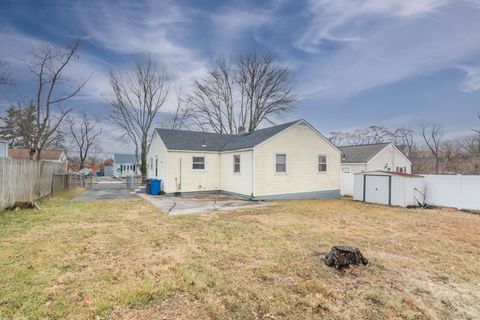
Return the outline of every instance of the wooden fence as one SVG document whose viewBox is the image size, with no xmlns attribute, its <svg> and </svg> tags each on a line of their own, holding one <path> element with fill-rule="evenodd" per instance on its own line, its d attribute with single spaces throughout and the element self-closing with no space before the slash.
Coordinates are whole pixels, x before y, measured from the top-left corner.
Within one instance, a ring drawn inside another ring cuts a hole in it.
<svg viewBox="0 0 480 320">
<path fill-rule="evenodd" d="M 54 176 L 60 174 L 67 174 L 67 164 L 30 160 L 8 159 L 0 158 L 0 210 L 13 206 L 17 202 L 32 202 L 42 197 L 52 194 L 56 188 L 59 192 L 61 185 L 56 186 Z"/>
</svg>

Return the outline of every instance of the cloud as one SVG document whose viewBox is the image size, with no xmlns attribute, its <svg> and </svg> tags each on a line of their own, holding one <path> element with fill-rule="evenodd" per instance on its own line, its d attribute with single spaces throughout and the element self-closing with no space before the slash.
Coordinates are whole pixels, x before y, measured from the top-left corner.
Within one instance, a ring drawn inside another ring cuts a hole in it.
<svg viewBox="0 0 480 320">
<path fill-rule="evenodd" d="M 307 29 L 296 45 L 307 53 L 304 66 L 307 71 L 299 76 L 300 90 L 302 94 L 312 97 L 343 98 L 380 86 L 418 75 L 431 73 L 457 65 L 463 60 L 480 52 L 480 39 L 470 30 L 480 30 L 480 9 L 471 1 L 428 0 L 424 1 L 375 1 L 322 0 L 313 2 L 309 11 L 313 17 Z M 324 46 L 326 38 L 338 43 L 331 52 Z"/>
<path fill-rule="evenodd" d="M 459 69 L 465 72 L 466 76 L 464 80 L 460 85 L 460 90 L 464 92 L 469 93 L 477 91 L 480 91 L 480 65 L 478 66 L 460 66 Z"/>
<path fill-rule="evenodd" d="M 172 77 L 175 82 L 188 86 L 192 79 L 204 74 L 207 69 L 207 61 L 198 55 L 197 51 L 178 40 L 186 37 L 186 29 L 190 27 L 192 13 L 188 9 L 182 8 L 171 2 L 146 1 L 141 4 L 134 2 L 102 2 L 91 3 L 77 2 L 74 9 L 81 26 L 92 41 L 118 55 L 142 55 L 147 54 L 160 64 L 165 71 Z M 127 68 L 132 66 L 122 66 Z"/>
<path fill-rule="evenodd" d="M 306 13 L 307 16 L 313 16 L 311 23 L 306 31 L 296 44 L 300 48 L 308 52 L 318 52 L 322 43 L 327 40 L 341 42 L 347 42 L 358 41 L 364 39 L 365 33 L 372 25 L 372 21 L 396 18 L 416 17 L 417 18 L 430 13 L 447 4 L 449 0 L 405 0 L 401 1 L 393 0 L 311 0 L 310 5 Z"/>
</svg>

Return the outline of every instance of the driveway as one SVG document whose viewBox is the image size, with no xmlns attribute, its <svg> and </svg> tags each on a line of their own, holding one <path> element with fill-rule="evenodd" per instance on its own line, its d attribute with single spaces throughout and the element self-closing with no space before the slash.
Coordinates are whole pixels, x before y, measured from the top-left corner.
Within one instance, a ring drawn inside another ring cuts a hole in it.
<svg viewBox="0 0 480 320">
<path fill-rule="evenodd" d="M 208 213 L 218 211 L 229 211 L 242 209 L 263 207 L 275 204 L 271 202 L 263 202 L 253 201 L 231 196 L 219 195 L 191 196 L 181 196 L 177 197 L 173 196 L 152 196 L 144 193 L 137 194 L 138 195 L 166 214 L 169 215 L 183 215 L 204 213 Z"/>
<path fill-rule="evenodd" d="M 74 201 L 86 201 L 99 200 L 122 199 L 135 198 L 137 197 L 136 193 L 128 191 L 124 182 L 111 177 L 95 177 L 92 186 L 84 192 L 73 198 Z"/>
</svg>

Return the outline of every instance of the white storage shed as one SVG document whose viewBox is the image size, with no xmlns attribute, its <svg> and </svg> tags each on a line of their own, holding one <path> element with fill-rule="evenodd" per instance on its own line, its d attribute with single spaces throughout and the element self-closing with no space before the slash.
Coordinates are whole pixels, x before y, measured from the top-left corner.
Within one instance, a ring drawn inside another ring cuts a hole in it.
<svg viewBox="0 0 480 320">
<path fill-rule="evenodd" d="M 371 172 L 361 172 L 354 175 L 354 194 L 353 199 L 359 201 L 404 207 L 417 206 L 424 203 L 424 176 L 401 173 L 384 171 L 373 171 Z"/>
</svg>

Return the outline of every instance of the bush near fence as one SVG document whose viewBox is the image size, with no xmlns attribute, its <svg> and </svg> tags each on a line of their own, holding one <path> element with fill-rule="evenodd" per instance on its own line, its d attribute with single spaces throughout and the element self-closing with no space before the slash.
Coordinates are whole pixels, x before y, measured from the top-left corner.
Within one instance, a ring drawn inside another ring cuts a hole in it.
<svg viewBox="0 0 480 320">
<path fill-rule="evenodd" d="M 13 206 L 17 202 L 33 202 L 38 199 L 44 197 L 53 193 L 55 188 L 55 175 L 67 173 L 67 165 L 59 163 L 32 160 L 10 159 L 0 159 L 0 210 Z M 60 190 L 58 186 L 56 191 Z"/>
</svg>

